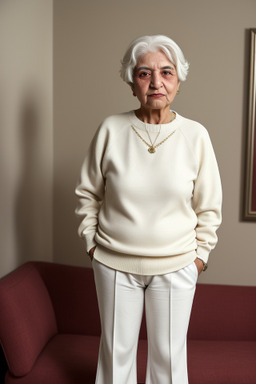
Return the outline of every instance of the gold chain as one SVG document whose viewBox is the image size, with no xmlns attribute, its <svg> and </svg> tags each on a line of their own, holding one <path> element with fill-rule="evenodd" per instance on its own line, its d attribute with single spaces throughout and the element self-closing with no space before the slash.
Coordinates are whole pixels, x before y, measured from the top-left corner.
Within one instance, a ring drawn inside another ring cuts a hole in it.
<svg viewBox="0 0 256 384">
<path fill-rule="evenodd" d="M 131 126 L 133 130 L 136 134 L 149 148 L 148 147 L 148 152 L 152 154 L 156 152 L 155 150 L 172 136 L 175 132 L 176 131 L 174 131 L 167 136 L 167 137 L 157 144 L 156 145 L 150 144 L 141 136 L 135 128 L 134 126 Z"/>
<path fill-rule="evenodd" d="M 154 143 L 151 138 L 151 137 L 147 128 L 147 124 L 145 128 L 146 128 L 147 135 L 151 144 L 151 147 L 154 147 L 154 145 L 156 142 L 160 134 L 161 130 L 161 124 L 160 127 L 155 138 Z"/>
</svg>

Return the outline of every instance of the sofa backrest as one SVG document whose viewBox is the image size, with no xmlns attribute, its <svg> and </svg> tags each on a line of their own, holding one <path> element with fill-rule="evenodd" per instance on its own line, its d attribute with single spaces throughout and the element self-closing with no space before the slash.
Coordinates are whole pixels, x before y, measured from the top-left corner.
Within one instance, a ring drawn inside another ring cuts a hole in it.
<svg viewBox="0 0 256 384">
<path fill-rule="evenodd" d="M 198 284 L 196 291 L 191 317 L 188 336 L 191 339 L 213 340 L 256 341 L 256 286 L 234 286 L 206 284 Z"/>
<path fill-rule="evenodd" d="M 194 339 L 211 340 L 256 340 L 256 287 L 248 287 L 206 284 L 198 284 L 197 287 L 192 312 L 188 337 Z M 66 333 L 82 333 L 94 335 L 100 335 L 100 322 L 93 273 L 92 269 L 83 267 L 63 265 L 52 263 L 36 263 L 47 287 L 54 307 L 59 332 Z M 140 338 L 146 339 L 146 332 L 145 317 L 143 317 Z"/>
<path fill-rule="evenodd" d="M 22 376 L 28 373 L 31 369 L 40 352 L 48 341 L 57 331 L 55 316 L 53 308 L 48 292 L 37 268 L 31 263 L 27 263 L 0 280 L 0 340 L 10 372 L 15 376 Z"/>
<path fill-rule="evenodd" d="M 71 333 L 93 335 L 100 335 L 101 331 L 100 322 L 94 278 L 93 269 L 79 266 L 64 265 L 53 263 L 37 262 L 36 265 L 39 270 L 50 295 L 54 309 L 59 333 Z"/>
</svg>

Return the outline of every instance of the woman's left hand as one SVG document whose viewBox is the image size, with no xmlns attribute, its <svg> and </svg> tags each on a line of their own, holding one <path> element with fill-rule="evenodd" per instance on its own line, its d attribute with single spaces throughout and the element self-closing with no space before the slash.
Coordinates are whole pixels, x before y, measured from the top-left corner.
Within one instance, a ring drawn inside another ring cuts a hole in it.
<svg viewBox="0 0 256 384">
<path fill-rule="evenodd" d="M 204 266 L 204 265 L 201 259 L 197 258 L 196 257 L 195 261 L 194 261 L 198 270 L 198 276 L 202 273 Z"/>
</svg>

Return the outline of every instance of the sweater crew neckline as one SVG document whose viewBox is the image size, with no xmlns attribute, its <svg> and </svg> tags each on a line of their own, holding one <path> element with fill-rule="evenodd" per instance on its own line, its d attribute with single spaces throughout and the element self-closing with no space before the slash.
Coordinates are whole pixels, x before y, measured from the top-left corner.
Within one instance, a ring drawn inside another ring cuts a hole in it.
<svg viewBox="0 0 256 384">
<path fill-rule="evenodd" d="M 160 124 L 154 124 L 146 123 L 139 119 L 136 115 L 134 110 L 131 110 L 129 114 L 130 119 L 131 123 L 134 127 L 144 131 L 154 132 L 158 132 L 160 128 L 162 132 L 170 132 L 175 130 L 177 126 L 177 123 L 179 119 L 179 115 L 176 111 L 172 111 L 176 114 L 176 118 L 172 121 L 168 123 Z"/>
</svg>

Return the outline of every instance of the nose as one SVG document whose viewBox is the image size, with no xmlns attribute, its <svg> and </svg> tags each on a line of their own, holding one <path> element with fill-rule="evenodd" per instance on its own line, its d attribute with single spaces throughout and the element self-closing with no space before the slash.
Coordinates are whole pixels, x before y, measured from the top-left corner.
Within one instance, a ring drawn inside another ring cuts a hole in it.
<svg viewBox="0 0 256 384">
<path fill-rule="evenodd" d="M 161 77 L 159 73 L 155 72 L 152 73 L 152 74 L 150 86 L 155 89 L 159 89 L 162 85 Z"/>
</svg>

